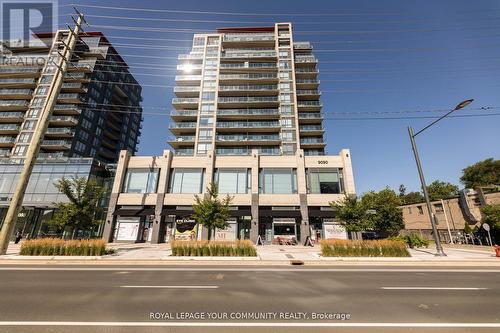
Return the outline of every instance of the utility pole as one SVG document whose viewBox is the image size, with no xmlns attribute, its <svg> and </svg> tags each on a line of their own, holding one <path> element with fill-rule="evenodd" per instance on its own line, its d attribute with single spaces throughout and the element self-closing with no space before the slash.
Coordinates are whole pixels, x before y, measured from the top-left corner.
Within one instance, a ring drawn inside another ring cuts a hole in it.
<svg viewBox="0 0 500 333">
<path fill-rule="evenodd" d="M 68 62 L 71 58 L 80 32 L 82 23 L 85 21 L 83 15 L 77 11 L 78 17 L 73 30 L 69 29 L 69 34 L 65 43 L 63 41 L 64 49 L 58 64 L 54 64 L 57 68 L 47 96 L 30 145 L 29 145 L 22 170 L 2 227 L 0 231 L 0 255 L 6 254 L 10 239 L 17 221 L 18 215 L 21 209 L 26 189 L 44 137 L 48 127 L 50 115 L 51 116 L 62 86 L 64 77 L 68 67 Z M 50 62 L 53 55 L 51 51 L 48 58 Z M 57 31 L 55 36 L 57 39 Z"/>
</svg>

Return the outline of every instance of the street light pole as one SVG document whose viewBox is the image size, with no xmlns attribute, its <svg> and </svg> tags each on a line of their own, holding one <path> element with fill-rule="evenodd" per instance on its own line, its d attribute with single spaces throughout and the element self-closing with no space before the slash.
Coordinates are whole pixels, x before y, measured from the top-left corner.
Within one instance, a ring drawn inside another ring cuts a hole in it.
<svg viewBox="0 0 500 333">
<path fill-rule="evenodd" d="M 408 126 L 408 132 L 410 139 L 418 171 L 422 189 L 426 203 L 427 208 L 432 228 L 433 236 L 436 246 L 436 252 L 437 250 L 436 256 L 446 256 L 443 250 L 437 230 L 435 220 L 430 201 L 428 194 L 427 188 L 419 156 L 416 145 L 412 128 Z"/>
<path fill-rule="evenodd" d="M 465 107 L 473 102 L 473 99 L 469 99 L 461 102 L 453 109 L 448 112 L 419 131 L 414 134 L 412 129 L 409 125 L 408 131 L 417 167 L 426 204 L 433 233 L 433 237 L 435 241 L 437 251 L 436 256 L 446 256 L 443 250 L 437 230 L 436 225 L 435 217 L 433 213 L 428 193 L 424 175 L 422 169 L 420 160 L 415 141 L 415 137 L 422 132 L 435 124 L 455 111 L 459 110 Z"/>
</svg>

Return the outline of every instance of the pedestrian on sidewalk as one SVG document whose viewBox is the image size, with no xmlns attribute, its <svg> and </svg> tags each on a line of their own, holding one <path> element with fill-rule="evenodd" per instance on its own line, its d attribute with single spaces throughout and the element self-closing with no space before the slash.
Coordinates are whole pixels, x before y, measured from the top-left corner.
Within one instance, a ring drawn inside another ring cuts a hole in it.
<svg viewBox="0 0 500 333">
<path fill-rule="evenodd" d="M 15 238 L 15 244 L 18 244 L 22 238 L 22 233 L 19 229 L 16 233 Z"/>
</svg>

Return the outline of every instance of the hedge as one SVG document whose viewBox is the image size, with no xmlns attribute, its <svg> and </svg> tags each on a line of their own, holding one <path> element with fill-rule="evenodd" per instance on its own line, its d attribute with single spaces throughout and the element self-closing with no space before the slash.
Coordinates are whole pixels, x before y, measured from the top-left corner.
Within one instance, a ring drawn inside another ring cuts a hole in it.
<svg viewBox="0 0 500 333">
<path fill-rule="evenodd" d="M 103 240 L 65 240 L 57 238 L 45 238 L 43 239 L 36 239 L 23 241 L 21 245 L 20 255 L 37 256 L 49 255 L 72 256 L 100 256 L 108 253 L 106 249 L 106 242 Z"/>
<path fill-rule="evenodd" d="M 321 240 L 320 244 L 322 256 L 327 257 L 409 257 L 410 255 L 404 242 L 395 240 L 342 240 L 331 239 L 327 240 Z"/>
<path fill-rule="evenodd" d="M 408 247 L 413 248 L 424 247 L 428 247 L 430 242 L 429 241 L 429 240 L 423 238 L 419 235 L 415 233 L 411 233 L 407 235 L 403 235 L 387 238 L 390 240 L 396 240 L 404 242 Z"/>
<path fill-rule="evenodd" d="M 239 240 L 237 241 L 173 241 L 171 245 L 172 256 L 238 256 L 245 257 L 256 256 L 257 254 L 256 250 L 252 242 L 248 240 Z"/>
</svg>

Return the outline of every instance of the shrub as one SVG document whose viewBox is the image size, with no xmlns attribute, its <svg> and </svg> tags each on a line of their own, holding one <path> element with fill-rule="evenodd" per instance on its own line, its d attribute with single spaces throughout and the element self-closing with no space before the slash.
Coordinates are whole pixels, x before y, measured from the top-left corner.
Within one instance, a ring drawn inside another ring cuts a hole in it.
<svg viewBox="0 0 500 333">
<path fill-rule="evenodd" d="M 98 256 L 110 253 L 106 248 L 106 244 L 104 240 L 71 240 L 67 241 L 62 239 L 54 238 L 46 238 L 44 239 L 25 240 L 21 246 L 20 255 L 28 255 L 32 256 L 43 255 L 81 256 Z"/>
<path fill-rule="evenodd" d="M 405 243 L 397 240 L 343 240 L 331 239 L 329 240 L 321 240 L 320 244 L 321 248 L 322 256 L 327 257 L 406 257 L 410 256 Z"/>
<path fill-rule="evenodd" d="M 237 241 L 174 241 L 171 246 L 172 252 L 172 256 L 245 256 L 257 256 L 256 250 L 252 242 L 248 240 L 239 240 Z"/>
<path fill-rule="evenodd" d="M 408 247 L 413 248 L 424 247 L 428 247 L 430 242 L 429 241 L 429 240 L 423 238 L 419 235 L 415 233 L 412 233 L 408 235 L 402 235 L 388 238 L 388 240 L 395 240 L 404 242 Z"/>
</svg>

